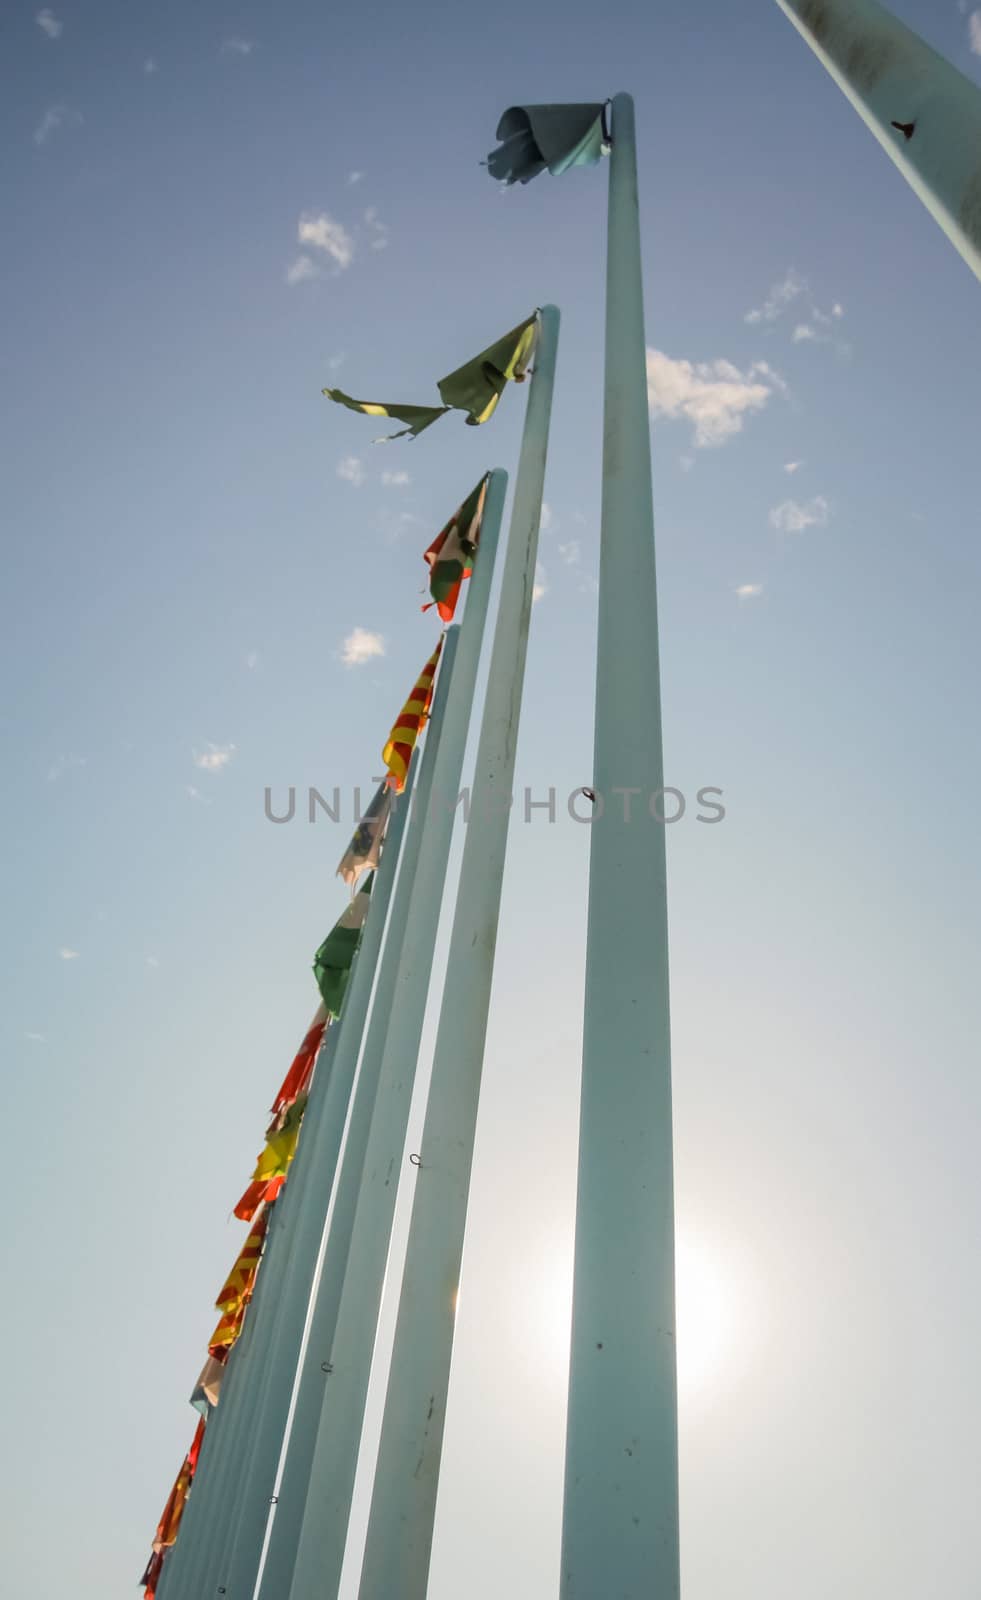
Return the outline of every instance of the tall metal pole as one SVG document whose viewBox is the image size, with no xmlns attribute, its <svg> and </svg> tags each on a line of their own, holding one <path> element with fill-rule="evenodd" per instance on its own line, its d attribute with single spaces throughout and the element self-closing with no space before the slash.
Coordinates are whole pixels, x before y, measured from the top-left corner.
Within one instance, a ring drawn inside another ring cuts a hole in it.
<svg viewBox="0 0 981 1600">
<path fill-rule="evenodd" d="M 307 1149 L 298 1150 L 296 1161 L 303 1166 L 290 1183 L 299 1185 L 291 1218 L 290 1255 L 280 1290 L 266 1359 L 256 1379 L 255 1401 L 248 1431 L 238 1455 L 231 1491 L 233 1509 L 219 1556 L 220 1583 L 229 1597 L 241 1594 L 251 1600 L 306 1317 L 379 957 L 389 920 L 389 910 L 415 786 L 424 805 L 428 797 L 434 757 L 427 738 L 420 761 L 411 761 L 403 794 L 391 817 L 372 894 L 369 914 L 344 1000 L 341 1019 L 327 1033 L 338 1032 L 323 1108 Z M 438 746 L 440 721 L 433 719 L 433 746 Z M 452 653 L 445 665 L 448 679 L 453 671 Z M 411 842 L 405 843 L 405 856 L 411 852 Z"/>
<path fill-rule="evenodd" d="M 664 808 L 652 485 L 633 101 L 623 93 L 614 98 L 610 176 L 599 617 L 593 787 L 597 794 L 591 840 L 579 1168 L 561 1576 L 562 1600 L 678 1600 L 679 1571 L 672 1132 L 664 827 L 651 813 Z"/>
<path fill-rule="evenodd" d="M 429 785 L 424 793 L 420 782 L 414 819 L 381 968 L 352 1111 L 328 1239 L 316 1281 L 312 1314 L 293 1397 L 292 1413 L 260 1581 L 260 1599 L 283 1600 L 289 1589 L 304 1512 L 311 1462 L 314 1454 L 326 1382 L 324 1368 L 331 1354 L 370 1134 L 384 1047 L 395 1005 L 417 861 L 431 806 Z M 464 721 L 458 735 L 464 742 L 488 607 L 508 475 L 497 468 L 490 475 L 481 529 L 479 558 L 475 564 L 453 674 L 455 715 Z M 451 798 L 436 788 L 432 802 L 441 807 Z M 436 746 L 430 746 L 426 759 L 436 755 Z M 445 712 L 438 721 L 446 724 Z"/>
<path fill-rule="evenodd" d="M 541 512 L 559 324 L 557 309 L 543 309 L 529 397 L 474 783 L 474 810 L 466 837 L 416 1185 L 360 1591 L 361 1600 L 425 1600 L 427 1584 L 484 1049 L 492 981 Z"/>
<path fill-rule="evenodd" d="M 875 0 L 776 0 L 977 277 L 981 278 L 981 90 Z"/>
<path fill-rule="evenodd" d="M 379 1067 L 378 1084 L 331 1350 L 291 1588 L 291 1600 L 334 1600 L 340 1580 L 359 1448 L 412 1093 L 423 1026 L 450 845 L 472 701 L 473 678 L 467 688 L 462 679 L 453 687 L 434 785 L 434 801 L 424 839 L 386 1037 Z M 478 558 L 471 583 L 475 583 L 482 564 Z"/>
</svg>

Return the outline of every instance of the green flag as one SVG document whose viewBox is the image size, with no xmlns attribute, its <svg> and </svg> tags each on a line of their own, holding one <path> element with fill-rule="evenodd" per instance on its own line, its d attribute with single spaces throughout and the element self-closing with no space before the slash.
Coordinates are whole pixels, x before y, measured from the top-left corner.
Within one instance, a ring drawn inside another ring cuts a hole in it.
<svg viewBox="0 0 981 1600">
<path fill-rule="evenodd" d="M 314 958 L 313 968 L 325 1009 L 336 1018 L 340 1012 L 352 965 L 369 909 L 372 876 L 351 902 L 318 949 Z"/>
<path fill-rule="evenodd" d="M 488 156 L 487 165 L 491 176 L 508 184 L 529 182 L 546 169 L 555 176 L 574 166 L 595 164 L 608 149 L 608 141 L 604 122 L 605 108 L 602 103 L 574 104 L 513 106 L 504 113 L 496 130 L 501 145 Z"/>
<path fill-rule="evenodd" d="M 443 622 L 452 622 L 463 580 L 470 576 L 477 551 L 489 477 L 486 473 L 424 553 L 424 559 L 430 569 L 430 592 Z"/>
<path fill-rule="evenodd" d="M 356 400 L 338 389 L 324 388 L 322 394 L 350 409 L 372 416 L 383 416 L 407 423 L 406 427 L 395 434 L 384 436 L 389 440 L 409 435 L 415 437 L 446 413 L 448 406 L 433 407 L 380 403 Z"/>
<path fill-rule="evenodd" d="M 508 381 L 523 382 L 533 350 L 537 331 L 538 315 L 537 310 L 532 316 L 438 383 L 439 392 L 446 406 L 466 410 L 468 424 L 475 425 L 485 422 L 493 413 Z"/>
</svg>

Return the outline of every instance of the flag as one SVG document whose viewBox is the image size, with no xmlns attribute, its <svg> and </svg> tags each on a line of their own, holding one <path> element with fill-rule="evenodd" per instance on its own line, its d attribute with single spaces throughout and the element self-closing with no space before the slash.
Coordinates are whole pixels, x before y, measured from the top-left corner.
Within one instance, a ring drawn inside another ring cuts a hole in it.
<svg viewBox="0 0 981 1600">
<path fill-rule="evenodd" d="M 485 475 L 424 553 L 423 557 L 430 569 L 430 592 L 443 622 L 452 622 L 463 580 L 470 576 L 477 549 L 485 505 L 488 475 Z"/>
<path fill-rule="evenodd" d="M 190 1486 L 195 1473 L 202 1443 L 205 1424 L 203 1417 L 198 1423 L 190 1449 L 184 1460 L 159 1522 L 153 1544 L 154 1553 L 158 1554 L 175 1543 Z"/>
<path fill-rule="evenodd" d="M 227 1312 L 223 1312 L 213 1332 L 208 1346 L 209 1354 L 219 1361 L 225 1361 L 229 1352 L 241 1334 L 247 1307 L 243 1302 Z"/>
<path fill-rule="evenodd" d="M 327 1013 L 335 1017 L 340 1014 L 354 956 L 358 947 L 369 908 L 371 887 L 373 879 L 369 878 L 364 888 L 358 892 L 316 952 L 313 963 L 313 969 Z"/>
<path fill-rule="evenodd" d="M 321 391 L 325 396 L 349 409 L 373 416 L 384 416 L 407 423 L 407 427 L 385 438 L 394 439 L 408 435 L 416 437 L 447 412 L 449 405 L 434 407 L 368 402 L 356 400 L 338 389 L 325 388 Z"/>
<path fill-rule="evenodd" d="M 307 1095 L 301 1094 L 275 1118 L 268 1131 L 266 1143 L 252 1176 L 254 1180 L 268 1180 L 285 1176 L 294 1155 L 301 1124 L 307 1101 Z"/>
<path fill-rule="evenodd" d="M 433 693 L 433 683 L 443 643 L 442 635 L 435 649 L 423 668 L 409 697 L 396 720 L 382 753 L 382 758 L 389 770 L 388 782 L 397 793 L 403 790 L 412 753 L 429 711 Z"/>
<path fill-rule="evenodd" d="M 209 1354 L 195 1385 L 189 1404 L 205 1418 L 218 1403 L 225 1369 L 223 1361 Z"/>
<path fill-rule="evenodd" d="M 255 1219 L 245 1242 L 215 1302 L 217 1308 L 226 1311 L 233 1310 L 238 1304 L 245 1303 L 250 1295 L 257 1271 L 268 1220 L 268 1213 L 264 1208 Z"/>
<path fill-rule="evenodd" d="M 144 1600 L 154 1600 L 164 1560 L 164 1551 L 155 1552 L 150 1557 L 141 1579 L 139 1580 L 140 1584 L 145 1590 Z"/>
<path fill-rule="evenodd" d="M 337 869 L 337 874 L 352 888 L 363 871 L 376 869 L 380 860 L 381 847 L 387 826 L 392 802 L 392 793 L 386 782 L 382 784 L 374 796 L 364 816 L 361 820 Z"/>
<path fill-rule="evenodd" d="M 307 1032 L 288 1072 L 276 1096 L 272 1110 L 275 1115 L 308 1088 L 314 1065 L 322 1043 L 327 1023 L 327 1010 L 321 1005 Z"/>
<path fill-rule="evenodd" d="M 546 169 L 556 176 L 575 166 L 597 163 L 609 147 L 605 125 L 605 106 L 601 103 L 512 106 L 501 116 L 496 136 L 503 143 L 488 156 L 487 165 L 491 176 L 508 184 L 529 182 Z"/>
<path fill-rule="evenodd" d="M 261 1204 L 270 1205 L 274 1202 L 285 1182 L 285 1175 L 269 1179 L 251 1180 L 232 1213 L 241 1220 L 251 1222 Z"/>
<path fill-rule="evenodd" d="M 468 411 L 468 424 L 475 425 L 485 422 L 493 413 L 508 380 L 523 381 L 532 353 L 537 331 L 538 317 L 537 310 L 532 316 L 438 383 L 440 395 L 447 405 Z"/>
</svg>

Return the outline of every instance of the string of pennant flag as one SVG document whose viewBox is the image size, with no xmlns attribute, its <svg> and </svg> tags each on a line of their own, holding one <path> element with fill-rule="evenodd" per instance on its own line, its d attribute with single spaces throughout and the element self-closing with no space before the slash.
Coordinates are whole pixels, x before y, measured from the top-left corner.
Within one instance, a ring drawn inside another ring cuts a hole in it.
<svg viewBox="0 0 981 1600">
<path fill-rule="evenodd" d="M 192 1441 L 168 1496 L 141 1580 L 145 1600 L 154 1600 L 164 1563 L 175 1545 L 187 1501 L 191 1495 L 208 1420 L 219 1403 L 225 1371 L 248 1315 L 267 1242 L 271 1214 L 286 1184 L 296 1153 L 317 1063 L 328 1029 L 340 1019 L 348 983 L 371 905 L 371 889 L 381 857 L 394 800 L 404 789 L 409 767 L 429 716 L 445 634 L 441 634 L 393 725 L 382 752 L 386 775 L 361 818 L 336 870 L 351 892 L 351 900 L 316 952 L 312 968 L 322 1000 L 273 1100 L 265 1141 L 248 1184 L 233 1209 L 235 1217 L 249 1225 L 248 1234 L 214 1303 L 220 1317 L 208 1343 L 207 1356 L 189 1400 L 199 1416 Z M 417 435 L 452 409 L 465 411 L 467 424 L 479 425 L 491 418 L 509 381 L 523 382 L 533 355 L 538 323 L 538 311 L 436 385 L 443 404 L 437 407 L 358 401 L 336 389 L 324 389 L 324 395 L 354 411 L 404 422 L 406 426 L 391 438 Z M 485 473 L 422 554 L 428 570 L 430 599 L 422 610 L 435 609 L 442 625 L 453 621 L 464 581 L 471 576 L 478 553 L 489 475 Z"/>
</svg>

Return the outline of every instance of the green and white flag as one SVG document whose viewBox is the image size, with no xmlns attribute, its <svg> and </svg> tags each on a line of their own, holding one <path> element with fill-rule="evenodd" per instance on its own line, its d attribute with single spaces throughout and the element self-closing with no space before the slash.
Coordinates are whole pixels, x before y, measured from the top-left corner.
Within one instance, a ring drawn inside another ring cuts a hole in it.
<svg viewBox="0 0 981 1600">
<path fill-rule="evenodd" d="M 392 805 L 392 792 L 386 781 L 382 783 L 357 827 L 337 869 L 337 873 L 349 886 L 353 886 L 363 871 L 376 869 L 380 859 L 382 845 Z"/>
<path fill-rule="evenodd" d="M 356 895 L 318 949 L 314 958 L 313 968 L 325 1009 L 336 1018 L 340 1013 L 354 957 L 361 939 L 362 931 L 369 910 L 372 881 L 370 877 L 365 887 Z"/>
<path fill-rule="evenodd" d="M 483 351 L 438 383 L 439 393 L 447 406 L 468 411 L 467 424 L 478 425 L 486 421 L 493 413 L 508 381 L 523 382 L 532 355 L 538 327 L 538 311 Z"/>
</svg>

